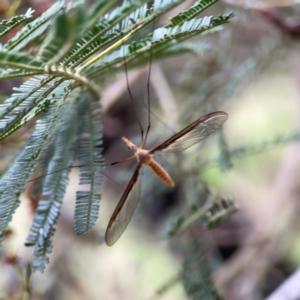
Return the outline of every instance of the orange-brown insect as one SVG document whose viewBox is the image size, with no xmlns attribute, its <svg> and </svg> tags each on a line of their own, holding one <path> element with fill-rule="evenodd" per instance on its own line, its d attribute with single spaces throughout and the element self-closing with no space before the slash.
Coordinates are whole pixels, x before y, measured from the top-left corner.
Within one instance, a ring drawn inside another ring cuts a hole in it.
<svg viewBox="0 0 300 300">
<path fill-rule="evenodd" d="M 125 230 L 131 219 L 135 209 L 140 199 L 140 188 L 139 171 L 142 165 L 146 165 L 166 184 L 171 187 L 175 185 L 169 174 L 154 160 L 153 155 L 156 151 L 171 152 L 180 152 L 190 147 L 204 139 L 220 127 L 228 119 L 228 114 L 221 111 L 213 112 L 198 119 L 185 128 L 168 139 L 149 150 L 144 149 L 151 124 L 150 119 L 150 98 L 149 81 L 151 69 L 151 51 L 150 54 L 150 64 L 148 76 L 147 92 L 148 96 L 148 126 L 146 134 L 144 139 L 142 125 L 130 90 L 127 76 L 126 75 L 127 87 L 131 101 L 139 126 L 141 130 L 142 142 L 140 148 L 131 142 L 131 141 L 124 137 L 122 139 L 134 153 L 134 155 L 123 160 L 110 164 L 101 164 L 101 166 L 106 165 L 112 165 L 136 158 L 138 162 L 136 169 L 113 213 L 109 221 L 106 231 L 105 238 L 107 245 L 112 246 L 120 237 Z M 127 65 L 124 55 L 124 66 L 127 75 Z M 69 168 L 75 167 L 90 166 L 86 165 L 70 166 Z M 44 175 L 29 181 L 38 179 L 45 176 Z"/>
<path fill-rule="evenodd" d="M 126 188 L 110 219 L 106 232 L 105 238 L 107 245 L 111 246 L 117 241 L 125 230 L 131 219 L 134 211 L 140 199 L 140 191 L 139 170 L 143 164 L 149 167 L 163 182 L 171 187 L 174 187 L 174 182 L 166 171 L 154 160 L 153 155 L 156 151 L 171 152 L 180 152 L 192 146 L 205 138 L 216 130 L 226 121 L 228 117 L 227 113 L 219 111 L 206 115 L 195 121 L 185 128 L 165 141 L 159 144 L 150 150 L 145 150 L 144 148 L 149 128 L 148 129 L 145 139 L 142 138 L 142 143 L 139 148 L 125 137 L 121 138 L 135 154 L 131 157 L 122 161 L 130 160 L 135 157 L 137 158 L 138 164 L 131 179 Z"/>
</svg>

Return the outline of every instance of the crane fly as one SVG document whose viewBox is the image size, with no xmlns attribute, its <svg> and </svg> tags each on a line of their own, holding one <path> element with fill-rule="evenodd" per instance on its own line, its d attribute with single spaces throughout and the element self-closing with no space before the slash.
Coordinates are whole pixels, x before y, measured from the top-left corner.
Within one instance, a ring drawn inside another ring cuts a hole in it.
<svg viewBox="0 0 300 300">
<path fill-rule="evenodd" d="M 112 246 L 118 240 L 125 230 L 131 219 L 140 199 L 140 178 L 139 171 L 143 164 L 148 167 L 167 185 L 171 187 L 175 185 L 170 176 L 161 165 L 156 162 L 153 157 L 154 153 L 158 151 L 167 152 L 180 152 L 190 147 L 204 139 L 220 127 L 228 119 L 228 114 L 221 111 L 211 113 L 198 119 L 168 139 L 149 150 L 145 149 L 147 137 L 151 126 L 150 111 L 150 79 L 152 60 L 152 47 L 150 47 L 148 79 L 147 84 L 148 128 L 144 139 L 143 134 L 143 129 L 129 85 L 127 73 L 127 66 L 124 49 L 124 45 L 122 43 L 124 65 L 126 76 L 127 89 L 135 115 L 141 131 L 141 146 L 138 147 L 125 137 L 121 138 L 134 153 L 135 155 L 115 163 L 127 161 L 136 158 L 138 163 L 132 176 L 111 217 L 108 224 L 105 235 L 105 241 L 108 246 Z M 153 33 L 155 26 L 153 21 Z"/>
<path fill-rule="evenodd" d="M 149 86 L 152 58 L 152 47 L 150 47 L 150 60 L 147 87 L 148 126 L 146 134 L 144 139 L 143 133 L 143 129 L 129 85 L 127 74 L 127 66 L 125 56 L 123 54 L 127 86 L 128 93 L 130 97 L 134 112 L 141 130 L 141 146 L 138 147 L 125 137 L 121 138 L 134 153 L 134 155 L 130 157 L 114 163 L 108 164 L 100 164 L 101 166 L 108 165 L 112 165 L 136 158 L 138 163 L 133 174 L 110 219 L 106 231 L 105 238 L 107 246 L 112 246 L 118 240 L 125 230 L 131 219 L 138 203 L 140 199 L 140 180 L 139 171 L 144 164 L 148 167 L 167 185 L 171 187 L 176 186 L 170 176 L 162 166 L 154 160 L 153 156 L 155 152 L 159 151 L 166 152 L 180 152 L 194 145 L 207 137 L 220 127 L 227 119 L 229 115 L 225 112 L 219 111 L 208 114 L 198 119 L 171 137 L 149 150 L 145 149 L 146 140 L 151 126 L 150 113 L 150 91 Z M 90 164 L 82 164 L 84 165 L 71 166 L 66 168 L 90 166 Z M 51 173 L 27 181 L 29 182 L 43 177 Z M 53 172 L 54 173 L 64 169 L 60 169 Z"/>
<path fill-rule="evenodd" d="M 107 245 L 112 246 L 120 237 L 125 230 L 131 219 L 135 209 L 140 199 L 140 180 L 139 171 L 143 164 L 148 167 L 166 184 L 171 187 L 175 185 L 169 174 L 165 170 L 163 167 L 154 160 L 153 155 L 156 151 L 169 152 L 180 152 L 194 145 L 207 137 L 220 127 L 228 119 L 228 114 L 219 110 L 218 112 L 213 112 L 198 119 L 185 128 L 150 150 L 144 149 L 147 136 L 143 139 L 140 148 L 131 142 L 131 141 L 124 137 L 122 139 L 134 153 L 133 156 L 122 161 L 136 158 L 138 162 L 132 177 L 127 186 L 109 221 L 106 232 L 105 237 Z"/>
</svg>

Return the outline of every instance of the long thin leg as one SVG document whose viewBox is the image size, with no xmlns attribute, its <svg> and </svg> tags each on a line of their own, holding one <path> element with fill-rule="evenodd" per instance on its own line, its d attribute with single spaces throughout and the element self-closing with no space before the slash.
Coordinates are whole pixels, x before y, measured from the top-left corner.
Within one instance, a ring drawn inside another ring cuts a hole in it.
<svg viewBox="0 0 300 300">
<path fill-rule="evenodd" d="M 80 167 L 91 166 L 91 164 L 84 164 L 80 165 L 74 165 L 67 167 L 56 170 L 52 172 L 50 172 L 46 174 L 36 177 L 30 180 L 29 179 L 27 183 L 30 182 L 43 178 L 49 175 L 57 173 L 62 171 L 65 170 L 77 167 Z M 112 164 L 93 164 L 93 166 L 105 166 L 110 165 Z"/>
<path fill-rule="evenodd" d="M 98 166 L 110 166 L 114 165 L 131 160 L 131 159 L 135 158 L 135 155 L 132 156 L 127 158 L 116 162 L 104 164 L 87 164 L 73 165 L 68 167 L 62 168 L 46 174 L 39 176 L 28 181 L 29 182 L 31 182 L 45 177 L 49 175 L 54 174 L 67 169 L 78 167 Z"/>
<path fill-rule="evenodd" d="M 114 165 L 124 162 L 128 161 L 136 157 L 136 155 L 134 155 L 132 156 L 127 158 L 116 162 L 111 163 L 110 165 Z"/>
<path fill-rule="evenodd" d="M 150 108 L 150 81 L 152 62 L 152 43 L 151 41 L 150 53 L 149 66 L 147 82 L 147 97 L 148 115 L 148 125 L 145 138 L 142 142 L 141 146 L 142 150 L 145 146 L 149 131 L 150 131 L 151 125 Z M 152 33 L 154 32 L 155 23 L 153 20 Z"/>
<path fill-rule="evenodd" d="M 141 131 L 141 143 L 143 143 L 144 139 L 144 134 L 143 125 L 142 127 L 141 121 L 139 117 L 137 109 L 130 89 L 128 77 L 127 63 L 126 62 L 124 46 L 123 42 L 122 41 L 123 52 L 124 68 L 125 66 L 126 80 L 128 93 L 130 97 L 131 103 L 133 107 L 135 114 L 137 120 Z"/>
<path fill-rule="evenodd" d="M 27 183 L 40 179 L 46 176 L 51 174 L 56 173 L 65 169 L 76 167 L 91 166 L 89 165 L 79 165 L 77 166 L 72 166 L 58 170 L 51 172 L 45 175 L 42 175 L 33 179 L 29 180 Z M 124 191 L 124 188 L 116 182 L 108 175 L 103 171 L 98 171 L 101 173 L 107 178 L 120 188 L 120 189 Z"/>
</svg>

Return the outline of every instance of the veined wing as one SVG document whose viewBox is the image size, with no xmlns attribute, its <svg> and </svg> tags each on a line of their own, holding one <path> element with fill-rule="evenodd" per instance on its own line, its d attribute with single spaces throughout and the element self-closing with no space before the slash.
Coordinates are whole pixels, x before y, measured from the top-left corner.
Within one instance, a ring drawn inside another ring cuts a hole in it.
<svg viewBox="0 0 300 300">
<path fill-rule="evenodd" d="M 134 173 L 123 194 L 110 219 L 106 232 L 105 239 L 107 245 L 112 246 L 120 237 L 125 230 L 131 219 L 135 209 L 140 199 L 140 185 L 139 170 L 141 167 L 140 163 L 136 168 Z"/>
<path fill-rule="evenodd" d="M 228 114 L 224 112 L 219 111 L 206 115 L 195 121 L 185 128 L 176 134 L 157 146 L 150 150 L 151 154 L 157 151 L 172 152 L 179 152 L 184 150 L 203 140 L 209 135 L 219 128 L 228 118 Z"/>
</svg>

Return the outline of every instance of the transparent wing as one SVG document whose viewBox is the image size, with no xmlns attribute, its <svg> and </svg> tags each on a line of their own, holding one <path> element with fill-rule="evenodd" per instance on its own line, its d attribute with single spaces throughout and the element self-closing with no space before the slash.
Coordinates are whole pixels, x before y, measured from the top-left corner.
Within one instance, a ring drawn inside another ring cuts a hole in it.
<svg viewBox="0 0 300 300">
<path fill-rule="evenodd" d="M 184 150 L 203 140 L 204 139 L 220 127 L 228 118 L 228 114 L 224 112 L 215 112 L 202 117 L 191 124 L 176 134 L 157 146 L 150 150 L 150 153 L 153 153 L 157 151 L 170 152 L 179 152 Z"/>
<path fill-rule="evenodd" d="M 118 240 L 125 230 L 131 219 L 137 205 L 140 199 L 140 181 L 139 170 L 142 164 L 139 164 L 136 169 L 122 196 L 111 217 L 106 231 L 105 239 L 107 245 L 111 246 Z"/>
</svg>

